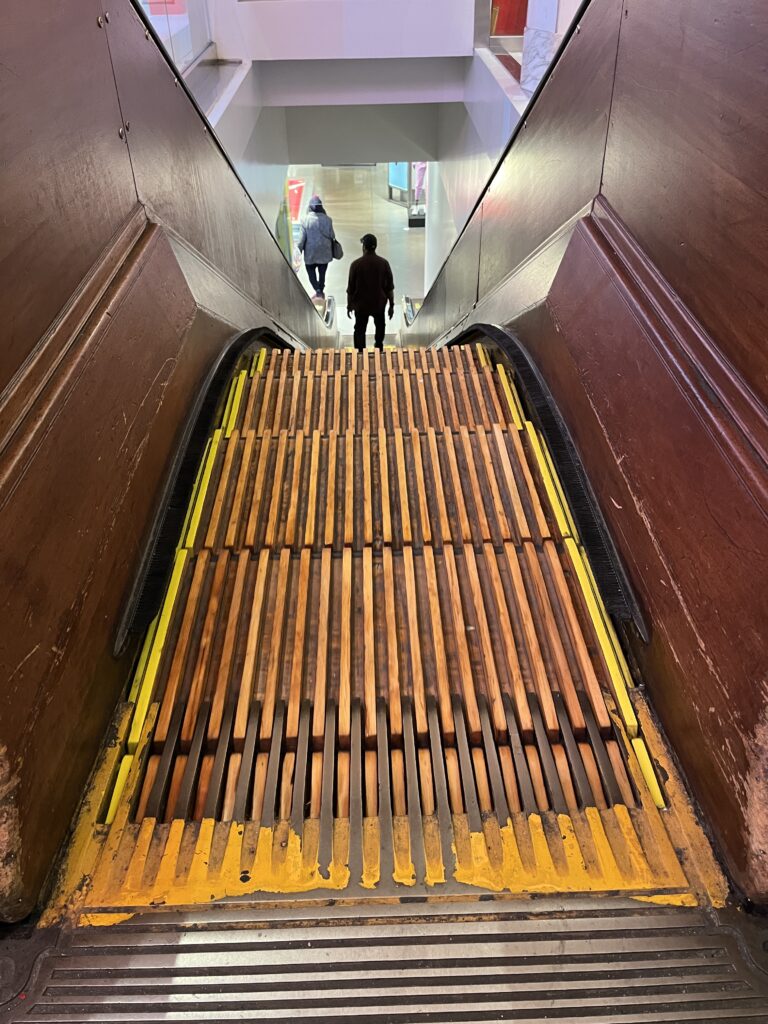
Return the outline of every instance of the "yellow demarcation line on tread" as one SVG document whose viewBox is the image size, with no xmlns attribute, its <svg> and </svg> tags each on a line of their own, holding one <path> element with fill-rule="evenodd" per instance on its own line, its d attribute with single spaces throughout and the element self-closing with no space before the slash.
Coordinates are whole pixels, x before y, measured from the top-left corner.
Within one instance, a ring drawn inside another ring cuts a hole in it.
<svg viewBox="0 0 768 1024">
<path fill-rule="evenodd" d="M 184 543 L 184 547 L 192 549 L 199 524 L 206 495 L 223 430 L 219 428 L 214 431 L 205 459 L 189 522 L 189 526 Z"/>
<path fill-rule="evenodd" d="M 558 527 L 563 538 L 570 536 L 575 537 L 571 519 L 562 492 L 557 485 L 556 478 L 553 473 L 550 464 L 544 454 L 543 446 L 532 422 L 526 419 L 525 428 L 544 484 Z"/>
<path fill-rule="evenodd" d="M 122 758 L 114 787 L 105 819 L 105 824 L 110 825 L 113 821 L 117 811 L 134 758 L 132 754 L 126 754 Z"/>
<path fill-rule="evenodd" d="M 238 376 L 233 396 L 225 426 L 225 431 L 224 435 L 225 439 L 229 439 L 235 427 L 247 375 L 247 372 L 243 369 Z"/>
<path fill-rule="evenodd" d="M 232 405 L 234 395 L 237 385 L 237 378 L 233 378 L 230 383 L 226 401 L 220 424 L 222 428 L 226 426 Z"/>
<path fill-rule="evenodd" d="M 158 616 L 155 616 L 148 628 L 134 675 L 128 698 L 129 702 L 134 703 L 138 694 L 140 685 L 143 678 L 158 623 Z"/>
<path fill-rule="evenodd" d="M 136 701 L 136 706 L 127 743 L 128 754 L 135 753 L 153 693 L 157 673 L 183 571 L 189 554 L 188 549 L 180 549 L 176 555 L 171 577 L 162 607 L 158 618 L 158 622 L 147 663 Z"/>
<path fill-rule="evenodd" d="M 634 689 L 634 684 L 615 629 L 602 600 L 589 560 L 584 556 L 585 569 L 602 615 L 608 636 L 614 652 L 619 669 L 622 674 L 627 689 Z"/>
<path fill-rule="evenodd" d="M 631 742 L 648 789 L 655 804 L 660 809 L 666 806 L 665 802 L 651 758 L 645 740 L 641 738 L 633 738 Z"/>
<path fill-rule="evenodd" d="M 207 459 L 211 444 L 211 438 L 207 438 L 205 447 L 202 458 L 198 467 L 190 497 L 176 550 L 180 550 L 184 545 L 184 540 L 188 531 L 190 521 L 194 507 L 202 475 Z"/>
<path fill-rule="evenodd" d="M 507 400 L 515 427 L 519 430 L 523 431 L 523 415 L 521 406 L 514 385 L 508 378 L 507 372 L 505 368 L 502 364 L 497 364 L 496 368 Z"/>
<path fill-rule="evenodd" d="M 629 697 L 624 675 L 607 629 L 607 615 L 599 595 L 593 587 L 593 579 L 587 568 L 588 564 L 579 547 L 571 537 L 565 537 L 564 542 L 574 568 L 591 617 L 595 628 L 600 646 L 610 675 L 619 709 L 630 737 L 634 739 L 638 734 L 638 723 Z"/>
<path fill-rule="evenodd" d="M 482 367 L 490 366 L 490 361 L 487 352 L 482 344 L 477 344 L 476 347 L 481 365 Z"/>
<path fill-rule="evenodd" d="M 539 450 L 535 449 L 538 459 L 538 451 L 540 451 L 559 500 L 559 505 L 567 522 L 570 535 L 580 544 L 580 540 L 577 527 L 560 479 L 552 459 L 551 453 L 544 437 L 540 432 L 536 431 L 531 423 L 529 432 L 532 436 L 532 440 L 538 442 Z M 525 425 L 528 429 L 528 420 Z"/>
</svg>

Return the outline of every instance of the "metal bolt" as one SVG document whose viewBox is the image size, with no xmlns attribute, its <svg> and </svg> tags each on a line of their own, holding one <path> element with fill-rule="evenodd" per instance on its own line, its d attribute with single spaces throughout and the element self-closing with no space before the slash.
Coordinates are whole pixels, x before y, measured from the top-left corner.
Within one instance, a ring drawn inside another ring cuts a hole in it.
<svg viewBox="0 0 768 1024">
<path fill-rule="evenodd" d="M 110 21 L 109 12 L 105 12 L 105 13 L 104 17 L 106 22 L 109 23 Z"/>
<path fill-rule="evenodd" d="M 97 18 L 97 23 L 98 27 L 102 28 L 103 26 L 103 19 L 100 15 Z"/>
<path fill-rule="evenodd" d="M 125 135 L 123 128 L 121 127 L 118 132 L 118 134 L 120 139 L 124 139 Z"/>
<path fill-rule="evenodd" d="M 130 122 L 126 122 L 125 125 L 125 130 L 127 134 L 130 130 Z"/>
<path fill-rule="evenodd" d="M 147 39 L 148 40 L 150 38 L 150 34 L 148 29 L 145 29 L 145 39 Z"/>
</svg>

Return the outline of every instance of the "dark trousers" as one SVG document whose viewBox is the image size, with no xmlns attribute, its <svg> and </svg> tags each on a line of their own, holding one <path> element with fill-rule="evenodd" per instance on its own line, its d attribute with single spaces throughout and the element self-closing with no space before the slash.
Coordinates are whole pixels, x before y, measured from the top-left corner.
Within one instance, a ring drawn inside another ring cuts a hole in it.
<svg viewBox="0 0 768 1024">
<path fill-rule="evenodd" d="M 385 306 L 373 313 L 359 311 L 355 311 L 354 340 L 355 348 L 360 351 L 364 350 L 366 346 L 366 333 L 369 317 L 373 317 L 375 330 L 375 347 L 382 350 L 386 330 L 385 325 Z"/>
<path fill-rule="evenodd" d="M 306 268 L 310 283 L 316 292 L 324 293 L 325 289 L 325 284 L 327 264 L 306 264 Z"/>
</svg>

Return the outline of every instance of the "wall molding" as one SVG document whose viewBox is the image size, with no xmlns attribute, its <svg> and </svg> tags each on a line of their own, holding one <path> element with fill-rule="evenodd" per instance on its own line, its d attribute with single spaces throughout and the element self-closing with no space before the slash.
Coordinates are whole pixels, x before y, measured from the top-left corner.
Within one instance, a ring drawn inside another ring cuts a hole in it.
<svg viewBox="0 0 768 1024">
<path fill-rule="evenodd" d="M 704 329 L 641 248 L 604 197 L 597 196 L 591 216 L 583 222 L 585 236 L 602 261 L 609 263 L 616 286 L 626 294 L 635 315 L 643 321 L 654 348 L 682 393 L 695 410 L 730 463 L 734 466 L 757 504 L 768 514 L 768 412 L 738 372 L 720 351 L 715 340 Z"/>
</svg>

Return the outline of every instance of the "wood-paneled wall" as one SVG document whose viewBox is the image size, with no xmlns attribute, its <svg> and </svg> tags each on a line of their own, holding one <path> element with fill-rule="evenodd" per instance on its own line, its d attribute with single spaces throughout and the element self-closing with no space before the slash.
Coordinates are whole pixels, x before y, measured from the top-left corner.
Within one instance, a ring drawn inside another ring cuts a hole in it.
<svg viewBox="0 0 768 1024">
<path fill-rule="evenodd" d="M 15 920 L 30 912 L 70 821 L 126 674 L 126 664 L 111 657 L 117 624 L 179 432 L 198 389 L 223 346 L 240 330 L 265 324 L 312 346 L 331 339 L 259 215 L 128 0 L 109 2 L 109 22 L 99 0 L 74 0 L 66 4 L 6 0 L 0 18 L 0 128 L 2 132 L 0 266 L 0 732 L 0 919 Z"/>
<path fill-rule="evenodd" d="M 650 645 L 633 642 L 637 660 L 660 717 L 737 884 L 756 901 L 768 902 L 768 479 L 767 371 L 768 195 L 768 107 L 765 102 L 768 9 L 758 0 L 726 6 L 716 0 L 594 0 L 488 189 L 467 233 L 481 225 L 480 255 L 460 241 L 415 321 L 411 337 L 422 342 L 478 321 L 512 326 L 535 357 L 564 413 L 652 628 Z M 477 282 L 473 311 L 452 320 L 445 282 L 449 275 Z"/>
</svg>

